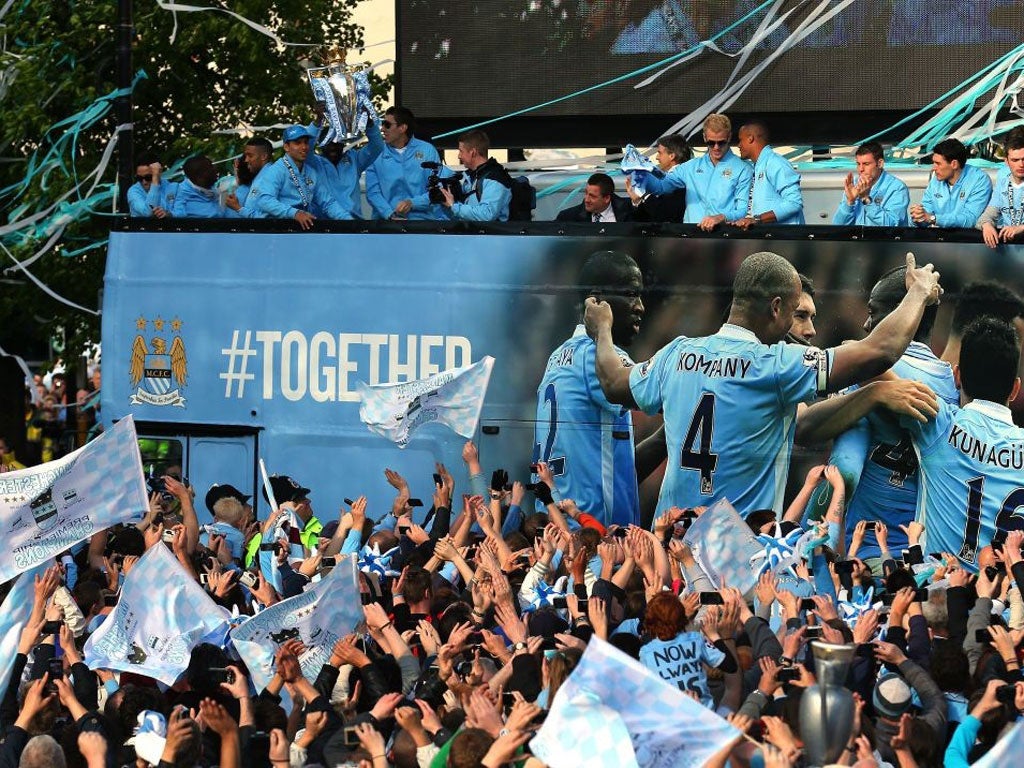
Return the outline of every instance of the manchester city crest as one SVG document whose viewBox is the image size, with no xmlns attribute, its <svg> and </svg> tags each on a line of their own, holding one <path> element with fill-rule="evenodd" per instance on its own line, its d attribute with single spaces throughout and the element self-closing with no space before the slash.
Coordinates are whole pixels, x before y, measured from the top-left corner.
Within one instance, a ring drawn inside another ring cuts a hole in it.
<svg viewBox="0 0 1024 768">
<path fill-rule="evenodd" d="M 133 343 L 129 373 L 132 387 L 137 389 L 131 396 L 131 404 L 185 407 L 185 399 L 180 390 L 186 386 L 187 372 L 186 350 L 181 334 L 183 322 L 177 318 L 168 322 L 159 317 L 149 321 L 140 316 L 136 322 L 138 332 Z M 145 333 L 151 325 L 153 330 L 152 334 Z M 171 337 L 169 347 L 167 335 Z"/>
<path fill-rule="evenodd" d="M 58 522 L 57 511 L 57 507 L 53 500 L 52 496 L 53 488 L 48 488 L 30 502 L 30 508 L 36 525 L 43 531 L 47 531 Z"/>
</svg>

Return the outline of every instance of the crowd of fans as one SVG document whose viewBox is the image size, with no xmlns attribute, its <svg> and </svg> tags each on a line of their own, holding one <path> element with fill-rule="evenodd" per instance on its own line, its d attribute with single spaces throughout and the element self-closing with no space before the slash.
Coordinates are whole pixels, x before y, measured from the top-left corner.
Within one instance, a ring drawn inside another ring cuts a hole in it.
<svg viewBox="0 0 1024 768">
<path fill-rule="evenodd" d="M 48 374 L 34 374 L 31 387 L 26 387 L 24 406 L 25 438 L 17 451 L 7 438 L 0 434 L 0 472 L 21 469 L 58 458 L 75 449 L 97 433 L 100 428 L 100 406 L 98 396 L 101 376 L 99 363 L 89 367 L 86 385 L 72 395 L 68 387 L 68 377 L 59 361 L 55 370 Z"/>
<path fill-rule="evenodd" d="M 368 510 L 365 496 L 347 503 L 336 520 L 322 521 L 311 507 L 315 491 L 286 476 L 272 476 L 268 482 L 279 507 L 257 521 L 249 497 L 231 486 L 214 485 L 203 499 L 214 523 L 200 527 L 192 489 L 171 474 L 162 478 L 143 521 L 96 533 L 35 580 L 33 610 L 22 632 L 0 712 L 0 766 L 397 766 L 543 766 L 528 745 L 593 637 L 605 640 L 734 725 L 741 734 L 707 765 L 803 765 L 801 699 L 817 680 L 812 641 L 858 646 L 845 683 L 856 699 L 851 735 L 837 765 L 966 766 L 993 748 L 1024 710 L 1021 651 L 1024 646 L 1024 530 L 1004 530 L 971 561 L 961 552 L 926 552 L 921 544 L 931 532 L 912 516 L 892 532 L 881 519 L 846 526 L 845 478 L 835 465 L 814 466 L 781 517 L 769 509 L 739 509 L 752 533 L 776 541 L 801 528 L 817 533 L 813 549 L 778 571 L 766 568 L 748 594 L 711 580 L 683 538 L 707 507 L 661 509 L 651 528 L 605 522 L 558 493 L 560 471 L 542 461 L 535 465 L 536 482 L 525 484 L 501 468 L 485 468 L 472 441 L 461 452 L 470 486 L 459 490 L 445 465 L 435 466 L 432 502 L 424 515 L 411 493 L 430 481 L 384 471 L 395 494 L 390 510 Z M 270 683 L 260 691 L 232 646 L 196 645 L 182 678 L 170 688 L 140 674 L 88 667 L 82 646 L 115 609 L 123 581 L 151 547 L 168 547 L 183 570 L 219 604 L 241 618 L 301 594 L 347 555 L 372 553 L 378 565 L 358 571 L 364 621 L 335 644 L 328 661 L 311 680 L 301 671 L 302 637 L 280 636 Z M 911 262 L 894 316 L 937 292 L 937 280 Z M 967 387 L 978 333 L 973 323 L 957 348 Z M 294 516 L 296 537 L 265 545 L 285 516 Z M 895 327 L 881 318 L 884 278 L 871 294 L 879 333 Z M 658 660 L 674 654 L 697 662 L 668 670 Z M 832 492 L 823 516 L 813 496 L 824 488 Z M 1021 315 L 1020 299 L 1007 313 Z"/>
<path fill-rule="evenodd" d="M 365 199 L 374 219 L 492 221 L 531 220 L 537 194 L 525 176 L 514 177 L 491 156 L 487 133 L 473 129 L 459 136 L 458 159 L 464 170 L 455 172 L 443 165 L 436 148 L 415 136 L 415 118 L 409 109 L 396 106 L 368 124 L 365 144 L 357 149 L 333 142 L 314 149 L 320 130 L 317 125 L 288 127 L 282 134 L 283 156 L 275 161 L 272 142 L 259 136 L 248 141 L 232 176 L 219 180 L 212 161 L 202 154 L 186 159 L 181 183 L 162 179 L 163 167 L 154 156 L 142 159 L 136 169 L 137 181 L 128 192 L 129 214 L 136 217 L 226 217 L 294 219 L 307 230 L 314 219 L 362 219 L 363 205 L 360 181 L 365 175 Z M 670 134 L 657 140 L 656 166 L 626 169 L 625 196 L 616 194 L 614 178 L 603 172 L 587 178 L 581 203 L 561 209 L 557 220 L 605 223 L 637 220 L 694 224 L 703 229 L 805 223 L 799 172 L 771 147 L 768 128 L 760 122 L 746 123 L 734 135 L 730 119 L 717 113 L 706 119 L 700 139 L 706 151 L 695 158 L 684 137 Z M 1004 137 L 1005 165 L 999 170 L 994 184 L 983 168 L 968 164 L 969 150 L 957 139 L 944 139 L 931 149 L 932 175 L 922 201 L 911 206 L 908 185 L 885 170 L 884 147 L 874 140 L 855 148 L 856 173 L 848 173 L 832 224 L 877 227 L 907 226 L 980 229 L 989 247 L 1014 241 L 1024 233 L 1024 128 L 1015 128 Z"/>
</svg>

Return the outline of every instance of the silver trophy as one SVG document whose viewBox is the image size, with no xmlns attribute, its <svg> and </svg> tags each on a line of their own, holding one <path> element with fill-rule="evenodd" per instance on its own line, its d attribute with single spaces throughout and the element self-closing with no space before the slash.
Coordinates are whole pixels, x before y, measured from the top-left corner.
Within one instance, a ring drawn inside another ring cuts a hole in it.
<svg viewBox="0 0 1024 768">
<path fill-rule="evenodd" d="M 855 706 L 852 693 L 844 686 L 845 679 L 856 650 L 856 644 L 842 645 L 813 641 L 812 646 L 818 682 L 805 691 L 800 702 L 800 732 L 804 745 L 809 766 L 822 766 L 834 763 L 841 755 L 851 736 Z"/>
<path fill-rule="evenodd" d="M 347 65 L 345 50 L 336 45 L 328 49 L 324 56 L 325 66 L 308 68 L 306 72 L 316 101 L 323 104 L 327 130 L 320 142 L 321 146 L 330 142 L 349 143 L 359 140 L 365 132 L 369 117 L 373 110 L 368 77 L 369 68 L 365 65 Z"/>
</svg>

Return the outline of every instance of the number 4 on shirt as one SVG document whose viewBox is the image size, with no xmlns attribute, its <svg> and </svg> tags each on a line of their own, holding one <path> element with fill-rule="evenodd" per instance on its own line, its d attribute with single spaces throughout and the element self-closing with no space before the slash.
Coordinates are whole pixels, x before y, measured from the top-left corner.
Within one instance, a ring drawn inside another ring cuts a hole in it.
<svg viewBox="0 0 1024 768">
<path fill-rule="evenodd" d="M 705 392 L 698 403 L 694 412 L 682 445 L 680 463 L 682 468 L 700 471 L 700 494 L 707 496 L 713 495 L 714 491 L 713 474 L 717 466 L 718 454 L 711 452 L 714 427 L 715 405 L 715 394 Z M 699 451 L 693 451 L 699 435 Z"/>
</svg>

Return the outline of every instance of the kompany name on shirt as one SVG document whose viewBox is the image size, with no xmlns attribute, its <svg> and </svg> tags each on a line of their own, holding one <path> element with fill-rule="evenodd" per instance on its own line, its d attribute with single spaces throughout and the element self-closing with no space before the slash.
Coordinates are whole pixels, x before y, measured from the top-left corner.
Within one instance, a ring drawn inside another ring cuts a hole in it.
<svg viewBox="0 0 1024 768">
<path fill-rule="evenodd" d="M 722 357 L 712 356 L 706 356 L 702 353 L 682 352 L 679 357 L 677 368 L 678 371 L 689 373 L 698 372 L 708 378 L 746 378 L 753 361 L 741 357 L 731 356 Z"/>
</svg>

